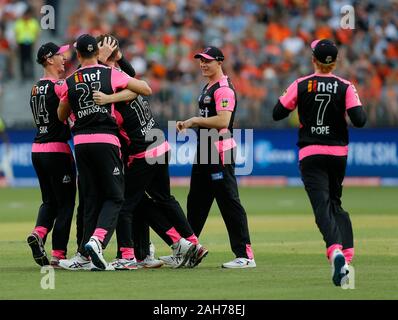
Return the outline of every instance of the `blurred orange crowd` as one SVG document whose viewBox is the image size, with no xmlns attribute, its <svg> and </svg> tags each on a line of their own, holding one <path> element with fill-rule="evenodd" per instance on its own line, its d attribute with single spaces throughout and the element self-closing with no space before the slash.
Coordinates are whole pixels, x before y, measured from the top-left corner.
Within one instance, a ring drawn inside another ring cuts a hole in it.
<svg viewBox="0 0 398 320">
<path fill-rule="evenodd" d="M 161 122 L 179 119 L 196 114 L 197 110 L 196 99 L 204 84 L 197 63 L 193 58 L 194 53 L 209 45 L 220 46 L 226 57 L 224 64 L 225 73 L 231 78 L 237 90 L 239 106 L 236 119 L 239 126 L 256 127 L 288 126 L 297 124 L 290 122 L 272 123 L 271 111 L 279 96 L 293 80 L 301 76 L 312 73 L 311 52 L 308 45 L 315 39 L 328 38 L 334 40 L 339 48 L 339 59 L 336 74 L 349 79 L 355 84 L 369 117 L 369 126 L 398 126 L 398 1 L 370 1 L 333 0 L 327 1 L 291 0 L 248 0 L 244 1 L 188 0 L 152 0 L 130 1 L 116 0 L 88 1 L 80 0 L 75 12 L 70 17 L 64 40 L 71 43 L 81 34 L 89 33 L 95 36 L 106 33 L 114 34 L 120 41 L 122 51 L 136 69 L 138 76 L 148 79 L 154 91 L 152 104 Z M 344 14 L 342 8 L 346 5 L 351 5 L 355 13 L 355 29 L 343 29 L 340 24 Z M 73 58 L 68 65 L 70 72 L 77 64 Z"/>
</svg>

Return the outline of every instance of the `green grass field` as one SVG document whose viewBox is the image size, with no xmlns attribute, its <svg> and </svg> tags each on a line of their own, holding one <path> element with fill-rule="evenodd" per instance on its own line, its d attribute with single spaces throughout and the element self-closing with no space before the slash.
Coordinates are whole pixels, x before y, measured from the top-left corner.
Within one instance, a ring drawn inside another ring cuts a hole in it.
<svg viewBox="0 0 398 320">
<path fill-rule="evenodd" d="M 398 299 L 398 188 L 345 188 L 343 203 L 346 210 L 350 212 L 353 224 L 356 242 L 356 256 L 353 264 L 355 268 L 355 290 L 344 290 L 333 286 L 330 277 L 330 268 L 325 257 L 324 243 L 316 226 L 307 197 L 302 188 L 270 188 L 240 188 L 241 198 L 248 213 L 250 230 L 257 268 L 241 270 L 223 270 L 220 264 L 234 258 L 230 250 L 228 237 L 218 209 L 214 205 L 200 240 L 210 251 L 208 257 L 196 269 L 177 269 L 163 268 L 155 270 L 139 270 L 124 272 L 55 271 L 55 289 L 44 290 L 39 286 L 43 275 L 31 256 L 31 251 L 24 240 L 33 227 L 40 202 L 39 189 L 0 189 L 0 299 L 186 299 L 388 299 Z M 170 250 L 155 234 L 153 239 L 158 255 L 169 254 Z M 185 209 L 187 188 L 174 188 L 173 192 Z M 115 253 L 115 244 L 112 240 L 106 251 L 106 258 L 111 260 Z M 69 245 L 69 255 L 73 254 L 76 248 L 73 228 Z M 50 241 L 46 244 L 47 252 L 51 250 Z"/>
</svg>

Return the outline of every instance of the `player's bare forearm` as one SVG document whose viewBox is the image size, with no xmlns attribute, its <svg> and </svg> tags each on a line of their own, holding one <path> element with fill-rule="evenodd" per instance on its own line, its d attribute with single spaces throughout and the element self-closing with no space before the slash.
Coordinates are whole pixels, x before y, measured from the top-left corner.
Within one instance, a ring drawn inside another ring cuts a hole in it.
<svg viewBox="0 0 398 320">
<path fill-rule="evenodd" d="M 144 80 L 140 80 L 133 78 L 131 78 L 128 83 L 127 88 L 128 89 L 139 94 L 146 96 L 148 96 L 152 94 L 152 90 L 149 86 Z"/>
<path fill-rule="evenodd" d="M 70 107 L 69 102 L 62 102 L 62 100 L 59 104 L 57 111 L 58 119 L 62 122 L 64 122 L 69 116 L 71 112 L 71 108 Z"/>
<path fill-rule="evenodd" d="M 194 117 L 185 121 L 184 123 L 184 127 L 186 128 L 193 127 L 200 127 L 207 128 L 211 129 L 212 128 L 220 130 L 228 127 L 230 122 L 231 116 L 232 113 L 228 111 L 223 111 L 219 113 L 215 116 L 210 117 L 206 118 L 202 117 Z"/>
<path fill-rule="evenodd" d="M 96 104 L 99 105 L 104 105 L 110 103 L 114 103 L 124 101 L 129 101 L 134 99 L 139 95 L 131 90 L 125 89 L 121 91 L 113 94 L 108 95 L 102 92 L 98 91 L 94 92 L 93 94 L 93 98 Z"/>
</svg>

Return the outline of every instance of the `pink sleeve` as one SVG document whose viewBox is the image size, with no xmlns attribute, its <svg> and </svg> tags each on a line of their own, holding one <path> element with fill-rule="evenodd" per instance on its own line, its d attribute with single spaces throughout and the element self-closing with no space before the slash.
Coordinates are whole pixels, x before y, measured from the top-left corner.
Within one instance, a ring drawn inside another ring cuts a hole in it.
<svg viewBox="0 0 398 320">
<path fill-rule="evenodd" d="M 114 68 L 112 68 L 111 78 L 112 88 L 115 93 L 117 90 L 118 89 L 122 89 L 126 88 L 128 83 L 131 78 L 130 76 L 129 76 L 125 73 Z"/>
<path fill-rule="evenodd" d="M 57 96 L 59 97 L 61 102 L 68 102 L 68 87 L 66 82 L 65 80 L 61 86 L 56 86 L 54 87 L 56 88 L 58 87 L 58 89 L 56 89 L 55 88 Z M 58 93 L 57 91 L 58 90 Z"/>
<path fill-rule="evenodd" d="M 297 103 L 297 99 L 298 87 L 297 80 L 291 84 L 279 98 L 280 103 L 287 109 L 292 110 L 296 109 Z"/>
<path fill-rule="evenodd" d="M 64 85 L 65 81 L 61 83 L 55 83 L 54 88 L 55 93 L 60 100 L 62 96 L 62 86 Z"/>
<path fill-rule="evenodd" d="M 234 111 L 236 101 L 235 98 L 235 94 L 234 92 L 231 88 L 227 87 L 221 87 L 215 91 L 214 95 L 216 106 L 216 111 Z"/>
<path fill-rule="evenodd" d="M 123 118 L 119 111 L 118 112 L 115 108 L 114 112 L 117 124 L 120 129 L 123 125 Z"/>
<path fill-rule="evenodd" d="M 362 106 L 362 104 L 360 100 L 356 89 L 354 85 L 352 84 L 350 84 L 347 89 L 346 94 L 346 101 L 345 99 L 346 105 L 346 110 L 350 109 L 350 108 L 358 106 Z"/>
</svg>

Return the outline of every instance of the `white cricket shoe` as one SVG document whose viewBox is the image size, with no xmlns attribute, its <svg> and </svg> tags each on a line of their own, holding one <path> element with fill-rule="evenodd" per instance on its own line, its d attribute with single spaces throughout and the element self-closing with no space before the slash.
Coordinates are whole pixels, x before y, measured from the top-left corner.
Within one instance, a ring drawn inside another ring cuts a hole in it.
<svg viewBox="0 0 398 320">
<path fill-rule="evenodd" d="M 196 246 L 189 241 L 184 238 L 181 238 L 180 240 L 171 246 L 173 250 L 173 258 L 174 256 L 176 262 L 176 266 L 173 268 L 179 268 L 185 265 L 186 263 L 192 255 L 194 253 Z"/>
<path fill-rule="evenodd" d="M 196 246 L 189 241 L 183 238 L 181 238 L 178 242 L 174 243 L 171 247 L 173 250 L 173 255 L 159 257 L 159 259 L 163 261 L 166 264 L 174 268 L 179 268 L 185 265 L 186 263 L 190 258 L 194 252 Z"/>
<path fill-rule="evenodd" d="M 341 286 L 347 285 L 347 287 L 350 283 L 349 265 L 346 263 L 343 267 L 341 273 L 342 273 L 342 277 L 340 283 Z"/>
<path fill-rule="evenodd" d="M 155 247 L 150 241 L 149 248 L 149 256 L 151 259 L 155 259 Z"/>
<path fill-rule="evenodd" d="M 235 258 L 235 259 L 229 262 L 222 264 L 222 268 L 229 268 L 233 269 L 244 268 L 255 268 L 256 266 L 255 260 L 254 259 L 240 258 Z"/>
<path fill-rule="evenodd" d="M 98 238 L 96 236 L 92 236 L 89 241 L 85 244 L 85 250 L 87 251 L 91 258 L 92 262 L 98 269 L 105 270 L 107 269 L 108 264 L 104 258 L 103 256 L 103 252 L 102 245 Z"/>
<path fill-rule="evenodd" d="M 163 266 L 164 262 L 162 260 L 156 259 L 150 255 L 148 255 L 144 260 L 140 261 L 137 262 L 137 267 L 140 268 L 158 268 L 162 266 Z"/>
<path fill-rule="evenodd" d="M 137 267 L 140 268 L 158 268 L 162 266 L 163 266 L 164 262 L 161 260 L 155 258 L 155 247 L 150 241 L 149 246 L 149 253 L 145 258 L 145 259 L 141 261 L 137 261 Z"/>
<path fill-rule="evenodd" d="M 63 259 L 59 260 L 58 266 L 64 269 L 69 270 L 91 270 L 92 266 L 91 260 L 87 258 L 82 255 L 78 252 L 70 259 Z"/>
<path fill-rule="evenodd" d="M 160 260 L 164 262 L 165 265 L 175 268 L 178 268 L 179 263 L 179 259 L 175 258 L 173 255 L 169 255 L 167 256 L 163 256 L 159 257 Z"/>
<path fill-rule="evenodd" d="M 341 286 L 342 279 L 348 274 L 348 266 L 345 259 L 344 255 L 341 250 L 337 249 L 333 251 L 331 260 L 332 272 L 332 280 L 335 286 Z"/>
<path fill-rule="evenodd" d="M 193 268 L 200 264 L 204 257 L 205 259 L 206 255 L 207 257 L 208 251 L 206 248 L 199 244 L 198 243 L 195 247 L 195 248 L 192 255 L 186 264 L 186 267 L 191 268 Z"/>
<path fill-rule="evenodd" d="M 138 269 L 137 264 L 137 262 L 135 258 L 130 260 L 131 259 L 127 259 L 119 258 L 121 259 L 116 259 L 108 265 L 113 266 L 114 270 L 134 270 Z"/>
</svg>

